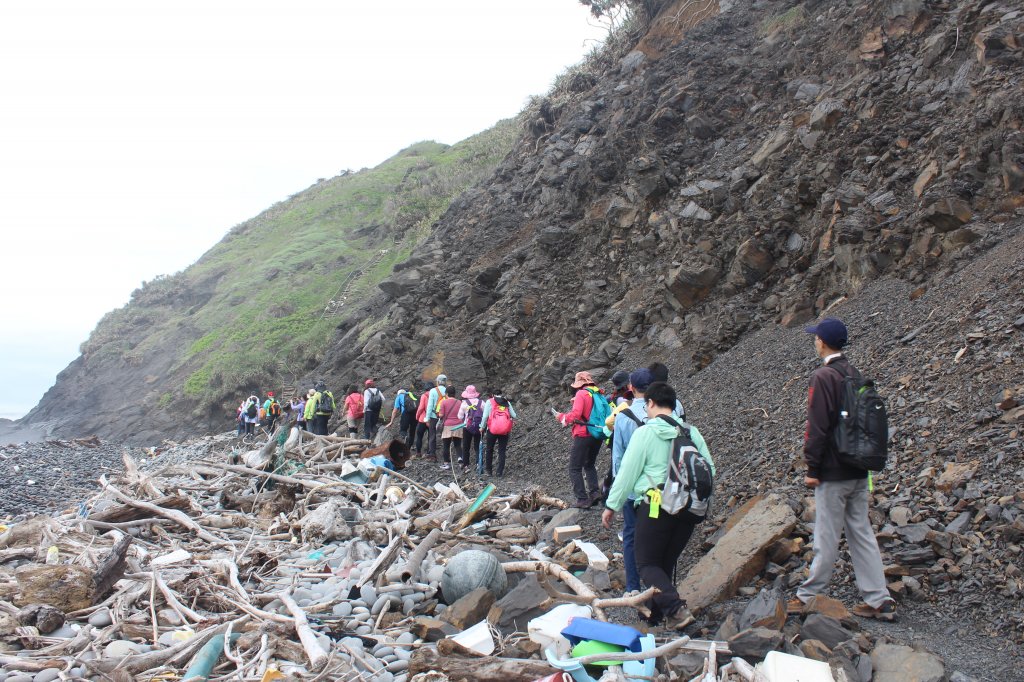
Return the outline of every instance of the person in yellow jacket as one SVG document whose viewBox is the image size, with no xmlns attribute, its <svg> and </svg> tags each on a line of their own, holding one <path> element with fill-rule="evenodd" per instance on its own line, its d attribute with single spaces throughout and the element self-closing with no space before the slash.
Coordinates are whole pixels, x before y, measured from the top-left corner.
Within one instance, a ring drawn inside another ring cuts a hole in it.
<svg viewBox="0 0 1024 682">
<path fill-rule="evenodd" d="M 316 392 L 313 400 L 314 406 L 314 410 L 313 433 L 319 435 L 327 435 L 328 431 L 328 422 L 337 407 L 332 393 L 326 389 L 324 381 L 318 381 L 315 385 Z"/>
<path fill-rule="evenodd" d="M 311 433 L 316 433 L 315 418 L 316 407 L 319 397 L 319 393 L 314 389 L 309 389 L 306 400 L 303 416 Z"/>
</svg>

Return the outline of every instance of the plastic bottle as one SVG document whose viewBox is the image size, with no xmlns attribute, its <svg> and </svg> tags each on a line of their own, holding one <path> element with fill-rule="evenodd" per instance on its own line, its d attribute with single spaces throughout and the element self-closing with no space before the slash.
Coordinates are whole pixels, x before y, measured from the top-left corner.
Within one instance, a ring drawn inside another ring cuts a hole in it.
<svg viewBox="0 0 1024 682">
<path fill-rule="evenodd" d="M 59 563 L 59 550 L 57 546 L 50 546 L 47 551 L 45 563 L 48 565 L 55 565 Z"/>
</svg>

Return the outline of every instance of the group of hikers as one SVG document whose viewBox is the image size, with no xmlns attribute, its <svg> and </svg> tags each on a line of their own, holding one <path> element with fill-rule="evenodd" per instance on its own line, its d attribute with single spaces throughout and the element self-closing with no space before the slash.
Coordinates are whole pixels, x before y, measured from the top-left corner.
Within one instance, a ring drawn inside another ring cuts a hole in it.
<svg viewBox="0 0 1024 682">
<path fill-rule="evenodd" d="M 664 621 L 670 629 L 682 629 L 694 621 L 673 580 L 676 565 L 693 532 L 709 513 L 716 467 L 701 431 L 686 421 L 685 412 L 663 362 L 629 371 L 619 370 L 611 376 L 611 392 L 604 392 L 587 371 L 577 372 L 569 387 L 574 399 L 568 411 L 550 410 L 560 426 L 572 429 L 567 466 L 576 508 L 588 509 L 603 502 L 602 524 L 610 529 L 618 512 L 623 517 L 622 541 L 627 593 L 636 593 L 645 585 L 659 590 L 648 603 L 652 625 Z M 872 471 L 884 468 L 888 436 L 884 405 L 842 352 L 849 339 L 845 323 L 830 317 L 805 330 L 814 336 L 815 351 L 823 363 L 811 376 L 803 454 L 807 467 L 804 483 L 814 490 L 816 506 L 814 556 L 808 576 L 786 608 L 800 613 L 814 597 L 826 591 L 838 559 L 839 545 L 844 529 L 863 603 L 851 609 L 855 615 L 889 621 L 895 620 L 895 603 L 887 591 L 880 552 L 868 517 L 868 498 Z M 398 390 L 387 427 L 399 424 L 399 438 L 420 457 L 449 469 L 456 464 L 467 472 L 474 459 L 478 474 L 494 475 L 493 456 L 497 449 L 497 477 L 505 474 L 507 445 L 518 414 L 500 389 L 493 389 L 485 400 L 473 384 L 458 392 L 444 373 L 418 387 L 414 385 Z M 294 399 L 282 409 L 269 392 L 261 408 L 257 396 L 251 396 L 239 406 L 239 433 L 248 432 L 263 418 L 272 426 L 282 417 L 316 433 L 326 434 L 327 423 L 338 407 L 331 392 L 320 382 L 303 397 Z M 373 379 L 366 379 L 362 392 L 352 385 L 342 404 L 348 432 L 371 440 L 383 418 L 384 397 Z M 610 451 L 610 467 L 601 482 L 596 463 L 605 445 Z"/>
<path fill-rule="evenodd" d="M 446 374 L 440 374 L 432 381 L 426 381 L 419 388 L 414 384 L 398 390 L 386 428 L 392 428 L 398 421 L 399 437 L 416 455 L 447 470 L 459 465 L 465 473 L 474 465 L 480 475 L 504 477 L 508 444 L 517 415 L 513 406 L 500 389 L 492 389 L 488 398 L 484 399 L 474 385 L 468 385 L 460 393 L 448 380 Z M 270 390 L 263 404 L 255 394 L 242 401 L 237 410 L 238 435 L 252 434 L 264 424 L 271 433 L 280 420 L 319 435 L 327 435 L 329 419 L 340 409 L 339 420 L 344 420 L 349 436 L 358 436 L 361 428 L 363 439 L 372 440 L 382 424 L 385 397 L 373 378 L 364 380 L 363 391 L 352 385 L 340 405 L 323 381 L 318 381 L 313 388 L 282 406 Z"/>
</svg>

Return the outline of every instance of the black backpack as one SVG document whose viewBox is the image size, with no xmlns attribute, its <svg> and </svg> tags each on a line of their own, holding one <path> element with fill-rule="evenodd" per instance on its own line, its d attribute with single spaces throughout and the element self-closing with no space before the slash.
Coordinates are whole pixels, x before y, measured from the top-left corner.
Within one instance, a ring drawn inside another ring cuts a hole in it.
<svg viewBox="0 0 1024 682">
<path fill-rule="evenodd" d="M 660 418 L 677 427 L 678 435 L 673 441 L 666 478 L 663 484 L 658 486 L 662 490 L 661 509 L 669 514 L 675 514 L 681 511 L 687 511 L 696 517 L 704 518 L 709 510 L 714 480 L 711 464 L 703 457 L 692 440 L 690 424 L 682 423 L 661 414 Z"/>
<path fill-rule="evenodd" d="M 405 430 L 409 428 L 414 423 L 418 405 L 418 401 L 415 395 L 410 392 L 405 392 L 403 399 L 402 410 L 400 422 L 400 429 Z"/>
<path fill-rule="evenodd" d="M 836 367 L 831 367 L 842 376 L 839 398 L 839 415 L 833 435 L 839 461 L 856 468 L 872 471 L 881 471 L 886 467 L 889 435 L 887 413 L 885 403 L 878 393 L 872 380 L 865 379 L 854 368 L 852 376 L 845 374 Z"/>
<path fill-rule="evenodd" d="M 247 417 L 251 418 L 255 418 L 258 414 L 258 409 L 255 403 L 250 403 L 246 411 Z"/>
<path fill-rule="evenodd" d="M 378 388 L 371 389 L 370 399 L 365 408 L 365 411 L 371 413 L 379 415 L 383 404 L 383 400 L 382 395 Z"/>
<path fill-rule="evenodd" d="M 316 411 L 319 413 L 330 415 L 334 410 L 334 399 L 332 393 L 325 390 L 321 392 Z"/>
</svg>

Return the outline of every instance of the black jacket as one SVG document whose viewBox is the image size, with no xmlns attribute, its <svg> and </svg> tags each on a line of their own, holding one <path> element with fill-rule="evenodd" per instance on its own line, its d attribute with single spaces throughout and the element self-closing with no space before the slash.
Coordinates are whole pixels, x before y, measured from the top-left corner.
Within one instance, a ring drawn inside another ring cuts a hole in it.
<svg viewBox="0 0 1024 682">
<path fill-rule="evenodd" d="M 804 456 L 807 466 L 807 476 L 824 481 L 840 481 L 866 478 L 868 471 L 844 464 L 839 461 L 833 434 L 838 421 L 839 403 L 843 375 L 857 372 L 843 355 L 815 370 L 811 377 L 809 390 L 807 427 L 805 435 Z"/>
</svg>

